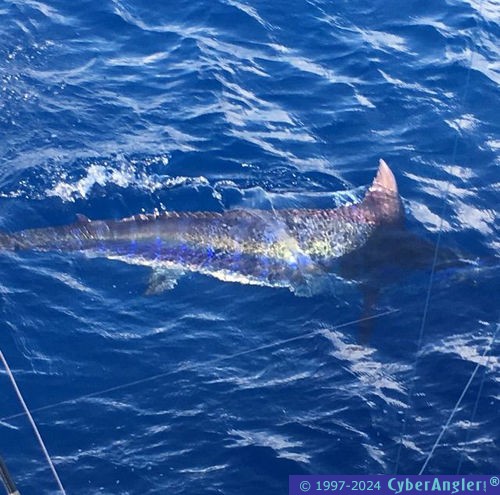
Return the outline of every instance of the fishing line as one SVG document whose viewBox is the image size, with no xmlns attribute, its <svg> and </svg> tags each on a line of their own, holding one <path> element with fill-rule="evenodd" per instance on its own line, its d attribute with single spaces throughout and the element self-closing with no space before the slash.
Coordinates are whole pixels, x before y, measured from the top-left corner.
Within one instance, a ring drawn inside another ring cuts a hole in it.
<svg viewBox="0 0 500 495">
<path fill-rule="evenodd" d="M 454 416 L 457 411 L 459 406 L 482 363 L 478 362 L 472 373 L 461 394 L 449 416 L 445 424 L 442 428 L 424 463 L 421 468 L 418 474 L 422 475 L 440 442 L 444 434 L 448 428 Z M 485 349 L 481 357 L 484 358 L 491 348 L 495 341 L 498 330 L 500 327 L 497 323 L 497 327 L 491 339 L 489 345 Z"/>
<path fill-rule="evenodd" d="M 417 344 L 417 350 L 412 368 L 411 381 L 409 393 L 409 402 L 412 403 L 416 374 L 416 369 L 421 353 L 422 344 L 430 303 L 435 274 L 442 235 L 444 222 L 444 216 L 448 209 L 447 198 L 451 185 L 451 181 L 447 181 L 446 187 L 442 193 L 440 200 L 442 204 L 440 212 L 440 219 L 438 232 L 429 279 L 421 322 Z M 472 68 L 474 57 L 474 52 L 471 48 L 466 78 L 462 95 L 459 102 L 458 108 L 463 110 L 469 89 Z M 404 436 L 406 436 L 406 431 L 408 408 L 404 410 L 402 430 L 399 441 L 395 465 L 395 474 L 399 473 L 398 472 Z M 460 137 L 460 129 L 458 128 L 455 137 L 452 152 L 451 163 L 455 164 L 458 149 L 458 145 Z M 479 8 L 479 16 L 482 15 L 483 0 L 481 0 Z M 472 40 L 475 44 L 474 34 Z"/>
<path fill-rule="evenodd" d="M 149 382 L 175 374 L 181 371 L 189 371 L 204 366 L 216 364 L 223 361 L 239 357 L 259 351 L 268 349 L 302 339 L 308 338 L 319 334 L 316 330 L 310 332 L 286 339 L 276 341 L 229 355 L 219 357 L 208 361 L 182 365 L 173 370 L 132 381 L 112 387 L 73 398 L 39 407 L 32 409 L 32 412 L 37 412 L 54 408 L 63 405 L 73 403 L 80 400 L 94 397 L 135 386 L 141 384 Z M 366 321 L 379 318 L 387 315 L 399 312 L 399 309 L 392 309 L 377 314 L 344 323 L 334 326 L 335 330 Z M 23 413 L 16 414 L 0 418 L 0 423 L 23 416 Z"/>
<path fill-rule="evenodd" d="M 44 454 L 58 486 L 62 494 L 66 495 L 66 493 L 53 462 L 50 456 L 43 440 L 36 424 L 31 414 L 21 393 L 10 367 L 1 350 L 0 353 L 0 359 L 3 363 L 4 367 L 15 391 L 17 396 L 32 427 L 39 444 Z"/>
<path fill-rule="evenodd" d="M 485 380 L 487 374 L 488 366 L 491 357 L 490 353 L 485 364 L 479 388 L 477 394 L 471 417 L 469 421 L 469 426 L 474 422 L 483 388 Z M 459 474 L 461 469 L 465 454 L 465 448 L 462 450 L 456 472 L 457 476 Z M 470 438 L 471 429 L 470 426 L 467 430 L 467 432 L 464 446 L 468 445 Z"/>
</svg>

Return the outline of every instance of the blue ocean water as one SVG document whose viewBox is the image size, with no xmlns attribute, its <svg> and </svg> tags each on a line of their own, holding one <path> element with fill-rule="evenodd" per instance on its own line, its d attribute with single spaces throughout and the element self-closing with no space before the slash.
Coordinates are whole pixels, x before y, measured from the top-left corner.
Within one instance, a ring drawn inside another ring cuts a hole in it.
<svg viewBox="0 0 500 495">
<path fill-rule="evenodd" d="M 431 473 L 494 473 L 500 464 L 500 376 L 499 343 L 489 346 L 498 320 L 498 267 L 500 15 L 496 0 L 331 2 L 324 0 L 263 1 L 231 0 L 162 2 L 157 0 L 17 0 L 0 3 L 0 229 L 7 231 L 73 222 L 77 213 L 93 218 L 118 218 L 155 208 L 171 210 L 216 210 L 236 207 L 331 205 L 340 197 L 354 197 L 372 179 L 381 156 L 393 167 L 405 205 L 408 229 L 417 235 L 457 249 L 475 263 L 465 268 L 437 271 L 431 288 L 427 316 L 422 325 L 431 268 L 408 271 L 382 288 L 373 312 L 388 313 L 374 320 L 370 335 L 361 337 L 362 293 L 355 283 L 339 280 L 336 292 L 303 299 L 286 290 L 230 283 L 195 274 L 183 277 L 172 291 L 146 297 L 150 268 L 111 260 L 52 253 L 0 253 L 1 349 L 8 359 L 67 490 L 71 494 L 286 494 L 289 473 L 418 473 L 477 364 L 481 365 L 426 470 Z M 4 372 L 0 376 L 0 450 L 23 494 L 57 493 L 57 487 Z"/>
</svg>

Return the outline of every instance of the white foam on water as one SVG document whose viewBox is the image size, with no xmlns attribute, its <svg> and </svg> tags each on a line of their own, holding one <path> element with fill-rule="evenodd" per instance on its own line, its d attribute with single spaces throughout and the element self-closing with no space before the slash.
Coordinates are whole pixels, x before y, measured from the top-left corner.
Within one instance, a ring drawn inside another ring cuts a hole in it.
<svg viewBox="0 0 500 495">
<path fill-rule="evenodd" d="M 472 114 L 464 114 L 458 118 L 451 120 L 445 120 L 446 123 L 452 128 L 458 131 L 472 131 L 478 126 L 479 122 Z"/>
<path fill-rule="evenodd" d="M 280 434 L 272 434 L 268 431 L 233 430 L 228 432 L 235 440 L 233 447 L 246 447 L 250 446 L 267 447 L 273 450 L 276 454 L 278 458 L 283 458 L 299 462 L 306 463 L 310 463 L 310 456 L 304 453 L 295 452 L 291 449 L 303 448 L 303 443 L 299 441 L 293 441 L 285 436 Z"/>
<path fill-rule="evenodd" d="M 59 181 L 51 188 L 46 190 L 45 194 L 50 197 L 58 197 L 64 201 L 69 202 L 73 202 L 77 199 L 89 197 L 96 186 L 104 187 L 114 185 L 123 188 L 133 187 L 151 192 L 159 190 L 187 184 L 204 185 L 208 184 L 208 180 L 202 176 L 193 177 L 158 175 L 154 174 L 150 175 L 144 171 L 137 170 L 133 162 L 120 164 L 118 167 L 114 166 L 95 164 L 90 165 L 83 177 L 73 182 L 64 179 Z"/>
<path fill-rule="evenodd" d="M 357 92 L 356 91 L 355 96 L 357 100 L 361 105 L 366 107 L 369 108 L 376 108 L 376 107 L 369 99 Z"/>
<path fill-rule="evenodd" d="M 443 219 L 437 214 L 432 212 L 427 205 L 414 201 L 410 201 L 412 215 L 430 231 L 433 232 L 437 232 L 441 229 L 443 231 L 452 231 L 453 229 L 450 223 Z"/>
</svg>

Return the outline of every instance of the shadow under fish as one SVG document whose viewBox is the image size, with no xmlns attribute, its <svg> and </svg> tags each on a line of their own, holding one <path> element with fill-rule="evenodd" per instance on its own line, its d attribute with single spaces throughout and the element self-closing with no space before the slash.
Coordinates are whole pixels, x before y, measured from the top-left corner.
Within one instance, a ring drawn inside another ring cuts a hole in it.
<svg viewBox="0 0 500 495">
<path fill-rule="evenodd" d="M 420 265 L 429 267 L 434 255 L 434 245 L 406 231 L 403 226 L 404 212 L 393 173 L 384 161 L 380 160 L 378 171 L 361 202 L 330 209 L 234 210 L 223 212 L 167 212 L 137 215 L 119 220 L 91 220 L 79 214 L 76 223 L 63 226 L 24 230 L 10 234 L 0 234 L 0 250 L 69 251 L 116 259 L 135 264 L 149 265 L 154 269 L 147 293 L 152 294 L 174 287 L 179 277 L 188 272 L 197 272 L 227 281 L 266 286 L 287 288 L 298 295 L 308 296 L 329 290 L 335 273 L 343 278 L 360 281 L 365 297 L 365 313 L 369 313 L 375 302 L 380 285 L 395 264 L 408 269 Z M 441 249 L 439 256 L 450 263 L 459 260 Z"/>
<path fill-rule="evenodd" d="M 416 271 L 429 274 L 432 270 L 439 271 L 461 267 L 470 266 L 471 262 L 464 259 L 454 250 L 436 244 L 407 230 L 402 222 L 389 226 L 383 226 L 360 248 L 344 256 L 338 260 L 338 273 L 343 279 L 356 281 L 363 296 L 363 310 L 360 320 L 360 341 L 364 343 L 369 342 L 374 322 L 370 317 L 374 315 L 374 310 L 383 289 L 393 284 L 401 283 Z"/>
</svg>

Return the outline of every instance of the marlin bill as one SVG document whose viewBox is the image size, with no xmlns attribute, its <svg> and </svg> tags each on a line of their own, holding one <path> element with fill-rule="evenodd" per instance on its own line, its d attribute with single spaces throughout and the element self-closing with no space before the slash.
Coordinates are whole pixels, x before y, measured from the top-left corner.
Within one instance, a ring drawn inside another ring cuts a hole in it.
<svg viewBox="0 0 500 495">
<path fill-rule="evenodd" d="M 93 220 L 79 214 L 75 223 L 61 226 L 23 230 L 9 234 L 0 234 L 0 250 L 19 250 L 71 252 L 122 260 L 129 263 L 150 265 L 155 269 L 149 292 L 156 292 L 166 287 L 182 273 L 195 272 L 215 277 L 222 280 L 275 287 L 285 287 L 299 294 L 313 293 L 317 282 L 333 271 L 343 259 L 362 247 L 380 231 L 400 224 L 404 214 L 394 175 L 386 163 L 381 159 L 375 178 L 360 202 L 330 209 L 230 210 L 223 212 L 156 212 L 152 214 L 141 214 L 117 220 Z"/>
</svg>

